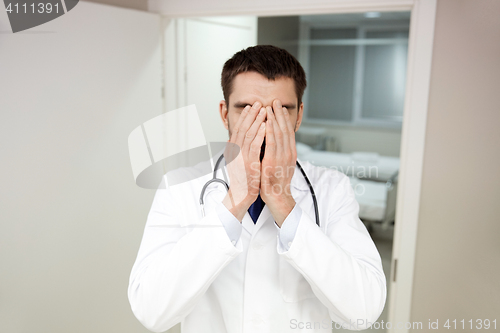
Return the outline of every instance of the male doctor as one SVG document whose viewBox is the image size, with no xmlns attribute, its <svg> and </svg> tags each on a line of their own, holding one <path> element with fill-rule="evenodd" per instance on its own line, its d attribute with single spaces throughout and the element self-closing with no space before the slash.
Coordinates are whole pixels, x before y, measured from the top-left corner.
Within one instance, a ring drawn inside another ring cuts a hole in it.
<svg viewBox="0 0 500 333">
<path fill-rule="evenodd" d="M 375 322 L 383 310 L 386 298 L 386 282 L 379 254 L 365 227 L 358 217 L 359 207 L 347 177 L 335 170 L 317 167 L 299 160 L 314 189 L 318 202 L 320 226 L 316 225 L 313 201 L 308 184 L 296 164 L 295 133 L 301 124 L 303 113 L 302 95 L 306 86 L 305 73 L 298 61 L 285 50 L 270 45 L 250 47 L 237 53 L 224 64 L 221 81 L 224 97 L 219 106 L 222 121 L 229 133 L 230 143 L 224 151 L 226 165 L 221 169 L 228 174 L 229 192 L 224 191 L 215 182 L 206 193 L 213 198 L 204 218 L 199 209 L 199 197 L 202 187 L 213 175 L 208 175 L 180 184 L 158 189 L 149 214 L 139 252 L 130 277 L 128 296 L 134 314 L 145 327 L 154 332 L 162 332 L 181 322 L 181 331 L 187 333 L 331 332 L 334 326 L 355 330 L 365 329 Z"/>
</svg>

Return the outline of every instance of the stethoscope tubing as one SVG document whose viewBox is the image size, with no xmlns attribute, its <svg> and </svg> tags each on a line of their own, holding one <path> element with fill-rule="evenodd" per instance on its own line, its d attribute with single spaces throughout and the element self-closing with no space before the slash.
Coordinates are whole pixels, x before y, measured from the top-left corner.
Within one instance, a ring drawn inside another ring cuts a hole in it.
<svg viewBox="0 0 500 333">
<path fill-rule="evenodd" d="M 203 187 L 200 194 L 200 204 L 203 216 L 205 216 L 204 207 L 204 202 L 203 197 L 206 189 L 211 183 L 218 182 L 224 185 L 227 191 L 229 190 L 229 185 L 223 180 L 216 177 L 217 170 L 221 161 L 224 156 L 222 153 L 216 162 L 213 173 L 213 178 L 206 183 Z M 317 201 L 315 193 L 313 187 L 308 178 L 305 172 L 302 167 L 298 161 L 295 162 L 297 166 L 301 172 L 310 190 L 313 201 L 315 213 L 316 223 L 320 227 L 319 217 L 319 213 Z"/>
</svg>

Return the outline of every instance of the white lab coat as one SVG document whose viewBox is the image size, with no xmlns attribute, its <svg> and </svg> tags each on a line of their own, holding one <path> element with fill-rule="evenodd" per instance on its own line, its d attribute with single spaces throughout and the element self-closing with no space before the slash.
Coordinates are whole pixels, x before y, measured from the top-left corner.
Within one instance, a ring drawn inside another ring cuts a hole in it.
<svg viewBox="0 0 500 333">
<path fill-rule="evenodd" d="M 380 316 L 386 302 L 386 281 L 379 254 L 365 227 L 358 217 L 359 207 L 347 177 L 336 170 L 317 167 L 299 160 L 314 187 L 320 212 L 320 228 L 315 223 L 314 206 L 308 186 L 297 166 L 291 184 L 291 193 L 302 212 L 295 236 L 287 251 L 279 242 L 279 230 L 266 205 L 255 225 L 247 211 L 243 219 L 241 236 L 235 245 L 231 242 L 215 209 L 225 195 L 221 186 L 211 185 L 207 188 L 205 199 L 206 216 L 202 218 L 199 203 L 200 190 L 213 175 L 206 175 L 191 181 L 157 190 L 148 218 L 137 258 L 130 276 L 128 296 L 134 314 L 145 327 L 154 332 L 163 332 L 181 321 L 182 333 L 233 333 L 330 332 L 335 322 L 351 330 L 365 329 Z M 218 177 L 223 178 L 219 170 Z"/>
</svg>

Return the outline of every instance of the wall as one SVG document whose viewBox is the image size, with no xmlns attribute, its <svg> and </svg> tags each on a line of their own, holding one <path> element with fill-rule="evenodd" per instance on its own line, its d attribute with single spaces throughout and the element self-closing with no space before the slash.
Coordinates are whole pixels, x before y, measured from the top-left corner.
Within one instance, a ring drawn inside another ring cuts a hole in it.
<svg viewBox="0 0 500 333">
<path fill-rule="evenodd" d="M 301 0 L 265 0 L 243 1 L 219 0 L 203 1 L 205 0 L 148 0 L 148 7 L 150 11 L 160 13 L 172 17 L 191 17 L 211 15 L 258 15 L 271 16 L 284 15 L 311 14 L 324 13 L 326 8 L 330 7 L 335 12 L 346 12 L 346 8 L 357 8 L 363 11 L 374 11 L 391 9 L 392 10 L 407 10 L 412 4 L 414 0 L 368 0 L 356 1 L 354 5 L 352 0 L 332 0 L 328 1 L 320 0 L 311 0 L 307 1 Z"/>
<path fill-rule="evenodd" d="M 497 170 L 500 160 L 500 42 L 500 2 L 493 0 L 438 0 L 427 126 L 417 241 L 411 320 L 425 323 L 438 319 L 441 328 L 447 319 L 460 321 L 464 319 L 469 328 L 460 331 L 474 332 L 480 329 L 470 329 L 469 319 L 497 319 L 497 330 L 499 326 L 500 300 L 500 284 L 497 279 L 500 274 L 500 204 L 500 177 Z"/>
<path fill-rule="evenodd" d="M 97 3 L 125 8 L 133 9 L 137 10 L 148 11 L 148 0 L 82 0 L 85 1 Z"/>
<path fill-rule="evenodd" d="M 0 148 L 2 185 L 0 189 L 0 332 L 12 333 L 31 332 L 67 333 L 148 332 L 134 317 L 127 298 L 128 279 L 137 253 L 154 192 L 137 187 L 134 182 L 127 146 L 129 132 L 145 121 L 162 112 L 161 77 L 160 19 L 158 15 L 85 2 L 81 2 L 72 10 L 59 18 L 25 32 L 0 34 Z M 0 14 L 0 31 L 9 31 L 7 14 L 2 10 Z"/>
<path fill-rule="evenodd" d="M 300 23 L 299 16 L 283 16 L 279 17 L 258 17 L 258 44 L 262 45 L 271 44 L 285 49 L 297 58 L 299 57 L 298 46 L 298 42 Z"/>
</svg>

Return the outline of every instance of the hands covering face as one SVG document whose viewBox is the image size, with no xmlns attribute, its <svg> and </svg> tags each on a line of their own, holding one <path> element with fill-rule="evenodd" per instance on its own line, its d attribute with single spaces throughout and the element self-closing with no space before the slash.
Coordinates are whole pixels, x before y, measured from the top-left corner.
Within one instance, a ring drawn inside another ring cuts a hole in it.
<svg viewBox="0 0 500 333">
<path fill-rule="evenodd" d="M 237 145 L 228 145 L 224 153 L 226 160 L 231 161 L 227 166 L 230 179 L 230 189 L 223 202 L 230 211 L 241 221 L 245 213 L 260 193 L 261 197 L 268 207 L 276 222 L 280 226 L 293 208 L 295 204 L 290 189 L 290 185 L 295 169 L 297 155 L 296 151 L 294 129 L 287 109 L 283 107 L 280 100 L 274 100 L 272 106 L 262 107 L 260 102 L 255 102 L 252 107 L 246 106 L 242 112 L 232 132 L 230 142 Z M 265 138 L 266 143 L 264 157 L 260 162 L 261 148 Z"/>
</svg>

